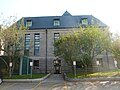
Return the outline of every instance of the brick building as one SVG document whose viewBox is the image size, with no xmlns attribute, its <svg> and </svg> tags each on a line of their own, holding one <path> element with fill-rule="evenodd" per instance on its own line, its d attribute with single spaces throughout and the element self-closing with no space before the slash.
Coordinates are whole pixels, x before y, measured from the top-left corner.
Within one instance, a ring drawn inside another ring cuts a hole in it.
<svg viewBox="0 0 120 90">
<path fill-rule="evenodd" d="M 61 60 L 53 61 L 57 58 L 55 57 L 54 56 L 54 48 L 53 44 L 56 39 L 59 38 L 60 35 L 64 33 L 70 32 L 71 31 L 76 29 L 74 28 L 79 28 L 81 23 L 83 27 L 87 25 L 91 25 L 93 24 L 103 28 L 106 27 L 107 27 L 107 25 L 103 23 L 103 22 L 91 15 L 72 15 L 68 12 L 67 11 L 61 16 L 54 16 L 36 17 L 26 17 L 24 18 L 24 22 L 27 27 L 29 27 L 26 34 L 25 35 L 25 52 L 23 53 L 29 53 L 29 57 L 33 62 L 33 71 L 36 72 L 44 73 L 45 72 L 56 72 L 57 68 L 59 69 L 58 73 L 69 70 L 69 66 L 63 61 L 65 60 Z M 104 55 L 98 55 L 100 56 L 96 57 L 97 63 L 94 67 L 98 67 L 97 64 L 99 64 L 99 67 L 102 71 L 104 66 L 107 69 L 106 65 L 107 66 L 111 68 L 109 69 L 113 69 L 115 68 L 113 59 L 112 59 L 110 55 L 109 56 L 109 60 L 108 62 L 108 57 L 106 57 L 106 54 L 102 54 Z M 59 67 L 57 67 L 53 64 L 58 63 L 59 63 Z"/>
</svg>

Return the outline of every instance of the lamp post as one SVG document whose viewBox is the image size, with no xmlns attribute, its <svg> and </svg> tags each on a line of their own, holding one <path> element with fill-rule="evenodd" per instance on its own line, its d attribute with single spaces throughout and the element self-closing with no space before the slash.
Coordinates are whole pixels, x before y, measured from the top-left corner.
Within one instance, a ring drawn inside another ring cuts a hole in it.
<svg viewBox="0 0 120 90">
<path fill-rule="evenodd" d="M 33 62 L 31 60 L 30 64 L 31 70 L 31 79 L 32 77 L 32 72 Z"/>
<path fill-rule="evenodd" d="M 98 73 L 100 71 L 99 68 L 100 64 L 101 65 L 99 60 L 96 61 L 96 62 L 98 69 Z"/>
<path fill-rule="evenodd" d="M 10 62 L 9 65 L 10 69 L 9 74 L 10 72 L 10 78 L 12 73 L 12 71 L 11 73 L 12 67 L 12 62 Z"/>
<path fill-rule="evenodd" d="M 76 79 L 76 61 L 73 61 L 74 71 L 74 75 Z"/>
</svg>

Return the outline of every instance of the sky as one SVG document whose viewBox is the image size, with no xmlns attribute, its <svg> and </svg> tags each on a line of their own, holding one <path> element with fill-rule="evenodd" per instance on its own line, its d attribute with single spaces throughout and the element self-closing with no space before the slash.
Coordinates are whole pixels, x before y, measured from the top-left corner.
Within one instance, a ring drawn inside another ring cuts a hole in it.
<svg viewBox="0 0 120 90">
<path fill-rule="evenodd" d="M 110 32 L 115 33 L 119 33 L 120 35 L 120 28 L 119 30 L 120 22 L 120 0 L 0 0 L 0 15 L 5 16 L 3 17 L 15 16 L 19 19 L 23 17 L 28 17 L 45 16 L 60 16 L 66 11 L 67 11 L 72 15 L 92 15 L 99 19 L 110 27 Z"/>
</svg>

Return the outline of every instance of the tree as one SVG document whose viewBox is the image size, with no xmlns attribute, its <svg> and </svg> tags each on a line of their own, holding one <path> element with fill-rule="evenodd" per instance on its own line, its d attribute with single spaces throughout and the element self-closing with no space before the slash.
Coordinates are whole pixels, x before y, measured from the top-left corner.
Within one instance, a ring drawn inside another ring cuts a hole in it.
<svg viewBox="0 0 120 90">
<path fill-rule="evenodd" d="M 94 26 L 92 27 L 89 26 L 85 28 L 80 28 L 80 30 L 74 30 L 74 32 L 71 32 L 65 35 L 61 35 L 61 37 L 54 43 L 55 49 L 55 53 L 54 51 L 55 56 L 56 56 L 65 60 L 68 64 L 72 65 L 72 62 L 75 61 L 79 61 L 81 63 L 81 67 L 83 67 L 87 70 L 88 67 L 92 67 L 92 62 L 95 57 L 103 52 L 107 49 L 108 51 L 109 45 L 108 45 L 110 42 L 109 33 L 107 29 L 99 28 Z"/>
<path fill-rule="evenodd" d="M 16 66 L 19 61 L 18 60 L 22 54 L 22 52 L 24 49 L 23 40 L 24 42 L 24 35 L 26 28 L 24 26 L 23 19 L 21 19 L 20 23 L 16 22 L 14 18 L 11 22 L 11 18 L 9 18 L 9 19 L 5 21 L 6 22 L 1 24 L 0 33 L 0 51 L 4 51 L 5 55 L 6 57 L 7 55 L 8 62 L 5 61 L 7 60 L 2 59 L 5 63 L 7 67 L 7 71 L 9 71 L 9 73 L 10 77 L 13 72 L 15 68 L 15 64 Z M 9 63 L 12 62 L 12 66 L 10 70 Z"/>
<path fill-rule="evenodd" d="M 120 64 L 120 36 L 117 35 L 116 39 L 115 37 L 112 43 L 112 52 L 113 56 L 117 61 L 120 66 Z M 120 67 L 119 65 L 118 67 L 120 68 Z"/>
</svg>

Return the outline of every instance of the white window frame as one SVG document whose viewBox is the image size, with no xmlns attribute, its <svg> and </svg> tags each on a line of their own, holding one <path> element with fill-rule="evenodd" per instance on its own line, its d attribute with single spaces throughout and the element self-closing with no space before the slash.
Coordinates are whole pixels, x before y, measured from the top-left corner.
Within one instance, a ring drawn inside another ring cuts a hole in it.
<svg viewBox="0 0 120 90">
<path fill-rule="evenodd" d="M 54 19 L 53 25 L 56 26 L 60 26 L 60 21 L 61 20 L 57 19 L 55 21 Z"/>
<path fill-rule="evenodd" d="M 33 26 L 32 25 L 32 20 L 27 20 L 26 22 L 26 26 L 29 27 Z"/>
</svg>

